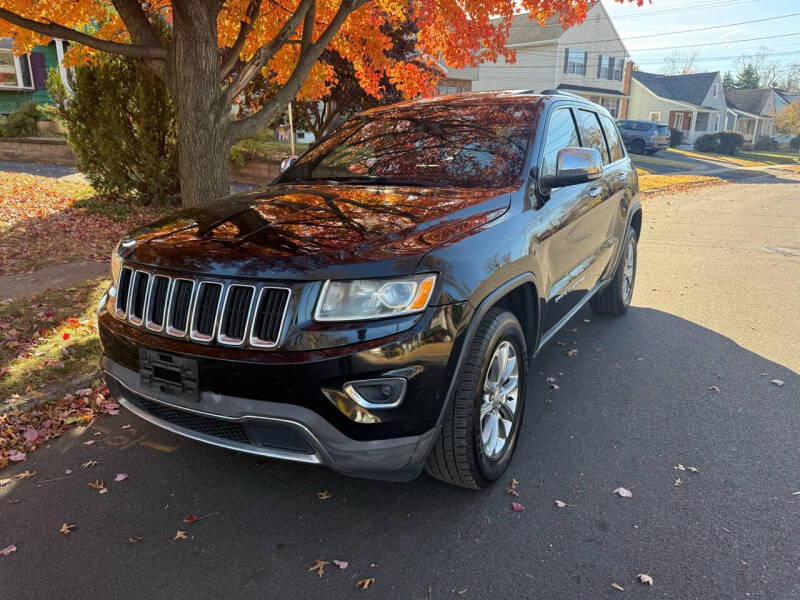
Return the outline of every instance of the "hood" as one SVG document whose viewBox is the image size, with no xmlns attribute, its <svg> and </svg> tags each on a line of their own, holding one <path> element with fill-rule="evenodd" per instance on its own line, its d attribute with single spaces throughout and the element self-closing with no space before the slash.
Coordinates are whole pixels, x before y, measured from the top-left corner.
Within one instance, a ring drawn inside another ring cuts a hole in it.
<svg viewBox="0 0 800 600">
<path fill-rule="evenodd" d="M 276 185 L 263 190 L 238 195 L 198 208 L 181 211 L 126 236 L 126 261 L 168 270 L 217 276 L 266 279 L 307 280 L 401 275 L 413 273 L 422 256 L 435 247 L 499 217 L 509 208 L 511 189 L 457 189 L 333 184 L 329 185 Z"/>
</svg>

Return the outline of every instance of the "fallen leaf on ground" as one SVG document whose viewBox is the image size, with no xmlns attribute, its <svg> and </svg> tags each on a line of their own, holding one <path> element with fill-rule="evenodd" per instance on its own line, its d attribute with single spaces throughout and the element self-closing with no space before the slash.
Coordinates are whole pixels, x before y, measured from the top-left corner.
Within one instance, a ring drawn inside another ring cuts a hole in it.
<svg viewBox="0 0 800 600">
<path fill-rule="evenodd" d="M 563 508 L 567 506 L 567 504 L 562 501 L 558 500 L 556 500 L 555 503 L 558 508 Z"/>
<path fill-rule="evenodd" d="M 126 543 L 129 544 L 134 544 L 142 541 L 144 537 L 140 536 L 135 536 L 137 537 L 130 537 L 128 538 Z"/>
<path fill-rule="evenodd" d="M 375 582 L 375 578 L 364 578 L 366 579 L 362 579 L 357 582 L 356 587 L 362 589 L 362 590 L 366 590 Z"/>
<path fill-rule="evenodd" d="M 708 389 L 715 392 L 716 393 L 720 393 L 721 391 L 719 387 L 717 386 L 710 386 Z"/>
<path fill-rule="evenodd" d="M 512 502 L 512 509 L 517 512 L 519 512 L 524 510 L 524 506 L 519 503 L 515 502 Z"/>
<path fill-rule="evenodd" d="M 189 515 L 183 519 L 183 522 L 187 523 L 191 523 L 195 522 L 199 520 L 198 516 L 194 514 Z"/>
<path fill-rule="evenodd" d="M 180 539 L 188 539 L 187 533 L 186 531 L 182 531 L 178 530 L 173 540 L 174 541 Z"/>
<path fill-rule="evenodd" d="M 674 482 L 674 486 L 677 487 L 681 485 L 683 483 L 681 479 L 679 478 L 677 478 Z"/>
<path fill-rule="evenodd" d="M 518 497 L 520 496 L 520 494 L 517 490 L 518 482 L 516 479 L 512 479 L 509 487 L 505 488 L 505 492 L 508 494 Z"/>
<path fill-rule="evenodd" d="M 691 466 L 686 469 L 690 472 L 694 473 L 698 473 L 701 471 L 695 467 Z"/>
<path fill-rule="evenodd" d="M 574 356 L 578 354 L 578 350 L 573 348 L 573 349 L 568 350 L 565 354 L 566 356 L 570 357 Z"/>
<path fill-rule="evenodd" d="M 83 443 L 84 446 L 89 446 L 95 443 L 97 441 L 95 440 L 89 440 Z"/>
<path fill-rule="evenodd" d="M 11 478 L 8 478 L 4 479 L 0 479 L 0 488 L 4 487 L 6 485 L 12 481 L 12 479 Z"/>
<path fill-rule="evenodd" d="M 104 494 L 108 492 L 108 489 L 104 487 L 105 488 L 103 488 L 99 490 L 99 494 Z"/>
<path fill-rule="evenodd" d="M 122 426 L 119 428 L 123 430 L 130 429 L 131 425 L 130 424 L 127 424 Z"/>
<path fill-rule="evenodd" d="M 318 492 L 317 494 L 318 498 L 322 500 L 326 500 L 332 497 L 333 495 L 332 493 L 327 490 L 323 490 L 322 492 Z"/>
<path fill-rule="evenodd" d="M 97 465 L 99 462 L 95 460 L 91 460 L 82 464 L 83 469 L 84 468 L 89 468 Z"/>
<path fill-rule="evenodd" d="M 20 462 L 26 460 L 26 453 L 21 452 L 15 449 L 8 452 L 8 459 L 14 462 Z"/>
<path fill-rule="evenodd" d="M 70 469 L 65 469 L 64 473 L 66 474 L 64 475 L 69 475 L 73 473 L 74 472 Z"/>
<path fill-rule="evenodd" d="M 611 585 L 611 587 L 620 591 L 624 591 L 624 588 L 620 585 L 616 583 L 612 582 Z"/>
<path fill-rule="evenodd" d="M 128 479 L 128 475 L 124 473 L 118 473 L 115 478 L 114 482 L 120 482 L 125 480 Z"/>
<path fill-rule="evenodd" d="M 784 386 L 785 382 L 782 380 L 778 379 L 774 379 L 770 382 L 779 387 L 780 387 Z"/>
<path fill-rule="evenodd" d="M 20 473 L 14 476 L 14 479 L 23 479 L 33 477 L 37 472 L 38 471 L 34 471 L 32 472 L 28 470 L 27 470 L 22 473 Z"/>
<path fill-rule="evenodd" d="M 551 383 L 550 386 L 551 391 L 556 391 L 560 389 L 560 388 L 561 387 L 554 383 Z"/>
<path fill-rule="evenodd" d="M 313 565 L 307 570 L 310 572 L 315 570 L 320 578 L 323 576 L 324 571 L 324 567 L 330 563 L 321 559 L 317 559 Z"/>
<path fill-rule="evenodd" d="M 345 569 L 348 567 L 349 563 L 348 561 L 333 560 L 333 563 L 341 569 Z"/>
<path fill-rule="evenodd" d="M 637 576 L 640 582 L 647 584 L 651 586 L 652 586 L 654 582 L 653 578 L 650 575 L 641 573 L 637 575 Z"/>
<path fill-rule="evenodd" d="M 546 378 L 546 382 L 551 383 L 553 383 L 557 381 L 558 380 L 554 377 L 551 376 Z"/>
<path fill-rule="evenodd" d="M 633 494 L 632 493 L 631 491 L 623 487 L 619 487 L 612 491 L 613 492 L 624 498 L 631 498 Z"/>
<path fill-rule="evenodd" d="M 676 470 L 683 471 L 687 470 L 685 469 L 687 468 L 683 466 L 685 465 L 679 464 L 673 468 Z"/>
<path fill-rule="evenodd" d="M 13 552 L 17 551 L 17 547 L 13 544 L 11 544 L 0 550 L 0 555 L 4 556 L 5 557 L 12 553 Z"/>
<path fill-rule="evenodd" d="M 105 488 L 103 480 L 96 480 L 95 482 L 87 484 L 92 488 L 95 489 L 101 489 Z"/>
<path fill-rule="evenodd" d="M 578 332 L 578 328 L 576 327 L 574 328 L 564 330 L 566 331 L 566 332 L 571 334 L 575 334 Z"/>
<path fill-rule="evenodd" d="M 64 535 L 68 535 L 71 531 L 74 528 L 78 526 L 74 525 L 75 524 L 70 525 L 66 523 L 63 523 L 59 531 Z"/>
</svg>

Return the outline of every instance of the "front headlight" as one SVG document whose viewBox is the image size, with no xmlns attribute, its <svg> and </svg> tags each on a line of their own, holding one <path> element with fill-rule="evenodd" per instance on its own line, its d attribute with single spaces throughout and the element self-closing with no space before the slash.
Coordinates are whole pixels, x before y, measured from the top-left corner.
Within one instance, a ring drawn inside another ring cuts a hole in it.
<svg viewBox="0 0 800 600">
<path fill-rule="evenodd" d="M 436 278 L 434 274 L 424 274 L 394 279 L 376 280 L 326 281 L 321 292 L 314 317 L 316 321 L 352 321 L 385 318 L 414 313 L 425 309 L 432 295 Z"/>
</svg>

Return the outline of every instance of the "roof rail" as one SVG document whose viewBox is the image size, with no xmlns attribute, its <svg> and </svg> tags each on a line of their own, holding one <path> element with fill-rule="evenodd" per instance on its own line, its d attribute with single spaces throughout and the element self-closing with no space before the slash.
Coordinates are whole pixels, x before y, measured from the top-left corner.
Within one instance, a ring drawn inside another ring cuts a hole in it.
<svg viewBox="0 0 800 600">
<path fill-rule="evenodd" d="M 560 89 L 548 89 L 541 92 L 542 95 L 562 95 L 580 99 L 585 100 L 585 98 L 574 93 L 570 92 Z"/>
</svg>

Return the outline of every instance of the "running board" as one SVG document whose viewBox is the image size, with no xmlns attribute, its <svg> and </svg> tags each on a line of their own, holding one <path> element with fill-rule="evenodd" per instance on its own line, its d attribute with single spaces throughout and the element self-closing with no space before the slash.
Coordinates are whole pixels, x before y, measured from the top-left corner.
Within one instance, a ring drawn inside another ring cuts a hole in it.
<svg viewBox="0 0 800 600">
<path fill-rule="evenodd" d="M 566 315 L 543 336 L 535 353 L 536 355 L 556 333 L 560 329 L 569 322 L 571 318 L 575 316 L 597 292 L 612 280 L 610 279 L 599 281 L 584 297 L 581 301 L 576 304 Z"/>
</svg>

